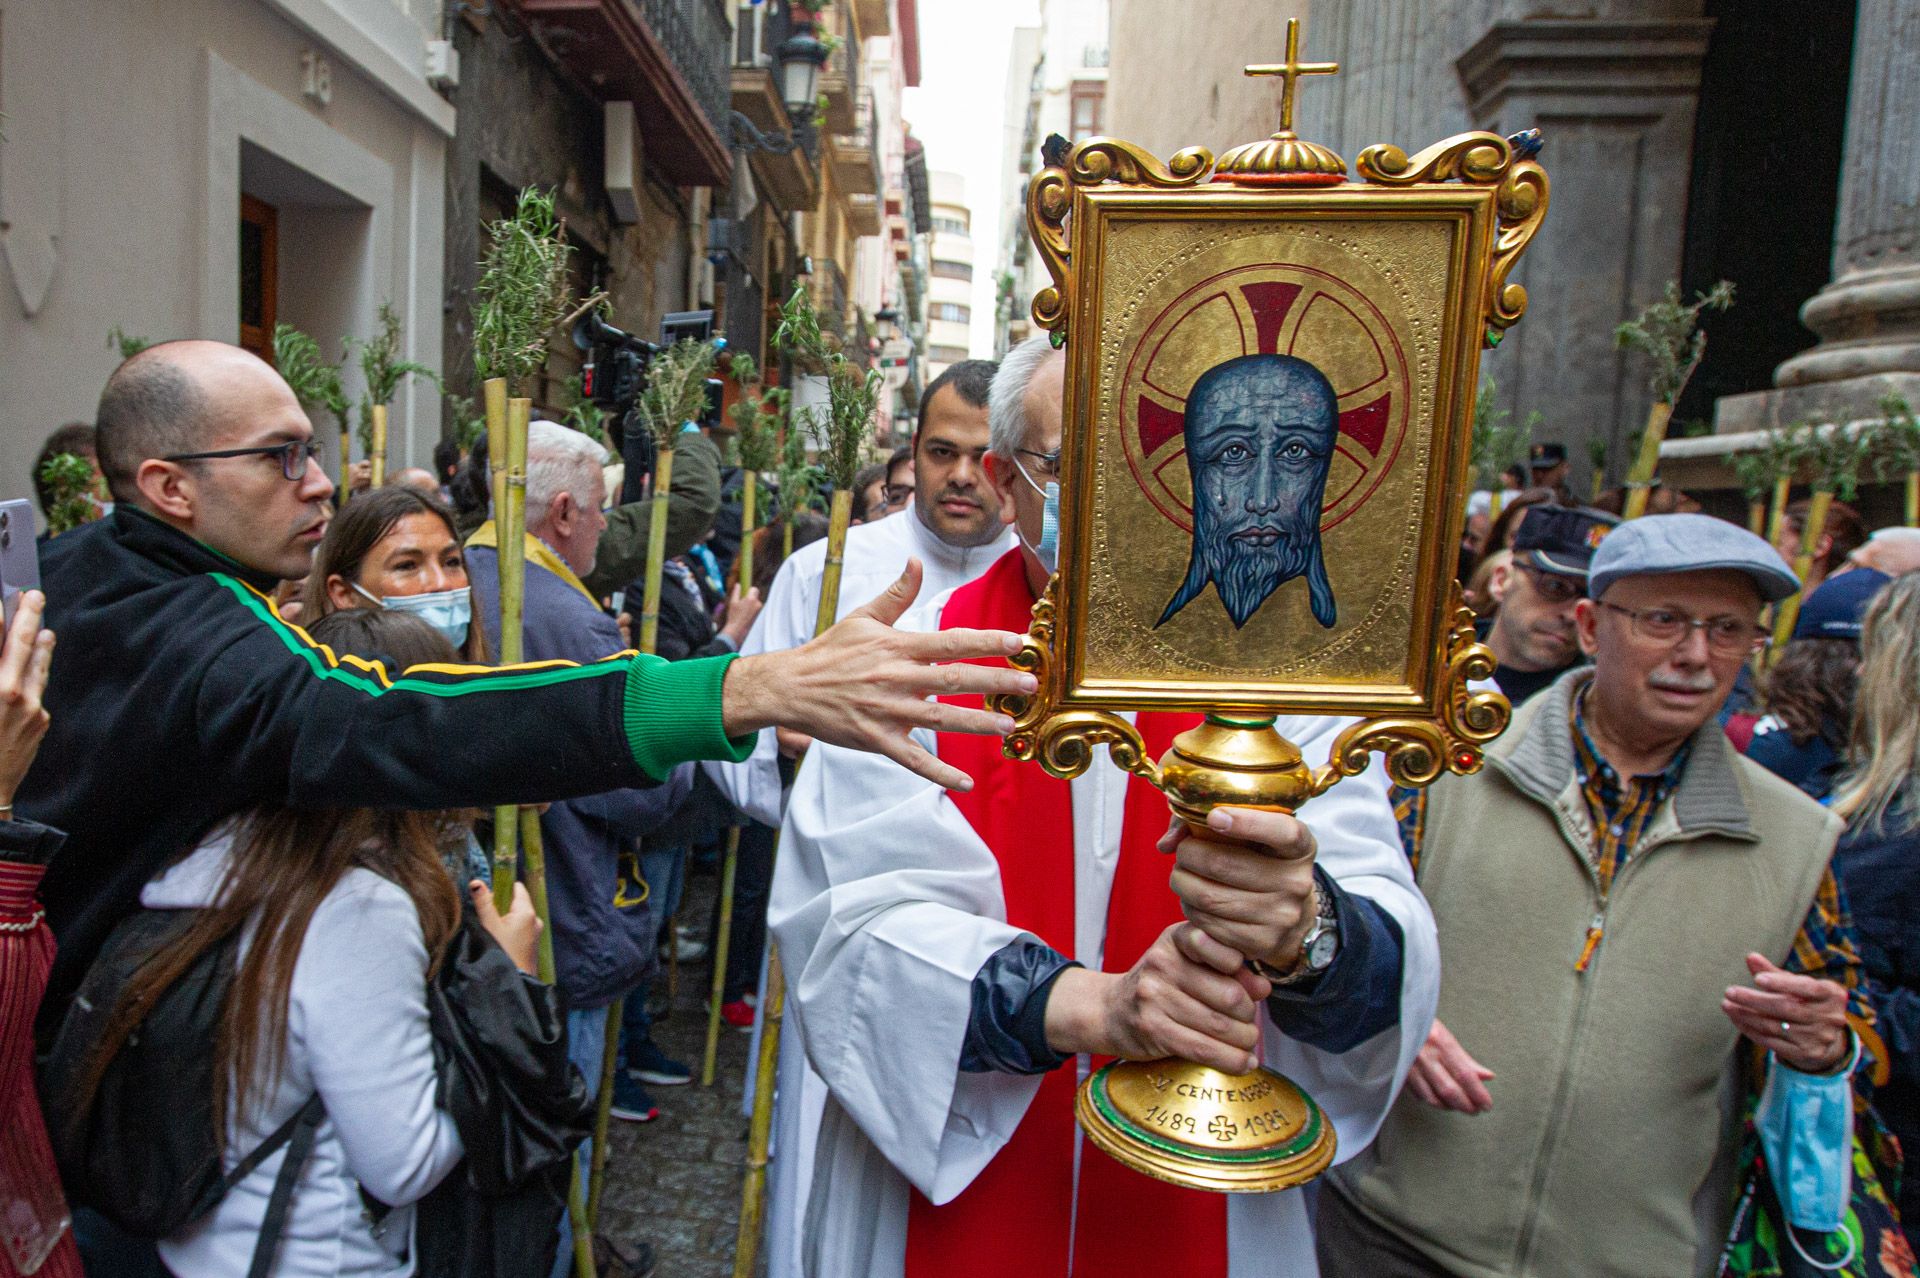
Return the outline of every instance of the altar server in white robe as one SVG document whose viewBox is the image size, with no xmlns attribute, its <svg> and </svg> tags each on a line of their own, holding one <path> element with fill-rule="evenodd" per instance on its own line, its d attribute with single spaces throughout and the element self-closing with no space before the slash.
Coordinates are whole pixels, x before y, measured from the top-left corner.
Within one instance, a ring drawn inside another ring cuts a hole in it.
<svg viewBox="0 0 1920 1278">
<path fill-rule="evenodd" d="M 1299 1081 L 1327 1110 L 1344 1160 L 1366 1147 L 1428 1031 L 1438 991 L 1434 922 L 1406 867 L 1380 767 L 1345 781 L 1294 818 L 1242 810 L 1214 813 L 1208 839 L 1172 836 L 1164 797 L 1099 754 L 1086 775 L 1068 784 L 947 734 L 925 734 L 921 743 L 975 777 L 970 794 L 946 793 L 885 761 L 818 746 L 797 780 L 788 810 L 770 918 L 789 973 L 788 1023 L 800 1023 L 811 1062 L 827 1085 L 800 1258 L 812 1278 L 1001 1278 L 1041 1275 L 1311 1278 L 1316 1269 L 1303 1191 L 1233 1197 L 1171 1187 L 1132 1172 L 1083 1143 L 1072 1123 L 1072 1089 L 1096 1057 L 1180 1055 L 1236 1072 L 1259 1060 Z M 1051 568 L 1042 491 L 1058 465 L 1061 361 L 1041 351 L 1015 348 L 994 384 L 991 470 L 1024 543 L 977 580 L 915 610 L 900 624 L 925 628 L 1020 623 Z M 1282 718 L 1279 727 L 1318 765 L 1343 721 Z M 1151 755 L 1196 718 L 1154 713 L 1138 720 Z M 1245 966 L 1249 957 L 1280 976 L 1274 983 Z"/>
<path fill-rule="evenodd" d="M 950 366 L 923 393 L 914 440 L 916 487 L 912 503 L 902 512 L 849 530 L 837 615 L 842 617 L 894 584 L 914 558 L 923 566 L 919 600 L 926 601 L 979 575 L 1015 543 L 982 464 L 988 441 L 987 397 L 996 364 L 971 359 Z M 770 1175 L 773 1206 L 768 1219 L 769 1278 L 794 1278 L 787 1259 L 796 1253 L 812 1155 L 811 1151 L 826 1089 L 807 1067 L 799 1033 L 789 1021 L 781 1047 Z M 798 647 L 813 638 L 824 573 L 826 542 L 816 541 L 798 549 L 781 567 L 768 591 L 767 603 L 741 646 L 743 656 Z M 746 762 L 705 764 L 710 776 L 735 806 L 762 825 L 778 828 L 783 808 L 782 754 L 790 758 L 808 745 L 802 738 L 764 730 Z M 756 1061 L 761 1022 L 756 1021 L 749 1062 Z M 746 1092 L 749 1105 L 754 1086 L 750 1071 Z"/>
</svg>

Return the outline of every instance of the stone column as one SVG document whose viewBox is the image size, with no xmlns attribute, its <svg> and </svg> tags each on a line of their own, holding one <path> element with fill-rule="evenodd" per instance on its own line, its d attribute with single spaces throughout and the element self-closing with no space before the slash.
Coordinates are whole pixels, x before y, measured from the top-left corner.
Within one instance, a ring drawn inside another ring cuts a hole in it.
<svg viewBox="0 0 1920 1278">
<path fill-rule="evenodd" d="M 1784 362 L 1775 372 L 1775 390 L 1722 398 L 1716 407 L 1716 433 L 1756 429 L 1800 421 L 1847 421 L 1878 416 L 1881 398 L 1895 392 L 1920 407 L 1920 69 L 1920 10 L 1909 0 L 1860 0 L 1854 46 L 1832 281 L 1804 305 L 1800 317 L 1820 343 Z"/>
<path fill-rule="evenodd" d="M 1644 425 L 1649 397 L 1644 366 L 1621 356 L 1614 346 L 1614 327 L 1654 299 L 1679 275 L 1696 103 L 1710 20 L 1681 17 L 1497 20 L 1456 62 L 1475 127 L 1506 134 L 1537 126 L 1545 139 L 1540 159 L 1551 180 L 1550 212 L 1514 277 L 1529 289 L 1529 310 L 1498 350 L 1483 357 L 1482 369 L 1497 381 L 1501 406 L 1544 415 L 1535 437 L 1567 444 L 1577 492 L 1583 489 L 1589 465 L 1586 440 L 1594 435 L 1606 439 L 1608 468 L 1617 476 L 1629 461 L 1625 440 Z"/>
</svg>

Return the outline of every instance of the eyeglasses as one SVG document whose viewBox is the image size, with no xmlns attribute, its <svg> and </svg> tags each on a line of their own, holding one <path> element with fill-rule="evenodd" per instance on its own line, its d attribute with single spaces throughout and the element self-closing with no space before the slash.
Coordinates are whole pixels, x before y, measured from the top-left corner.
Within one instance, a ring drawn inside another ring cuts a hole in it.
<svg viewBox="0 0 1920 1278">
<path fill-rule="evenodd" d="M 1016 452 L 1036 459 L 1040 463 L 1039 468 L 1044 477 L 1057 479 L 1060 475 L 1061 450 L 1057 449 L 1050 452 L 1044 452 L 1023 448 L 1015 448 Z"/>
<path fill-rule="evenodd" d="M 283 476 L 290 481 L 297 481 L 305 475 L 309 463 L 319 458 L 322 447 L 313 439 L 289 441 L 285 444 L 168 455 L 160 459 L 172 462 L 180 462 L 254 456 L 278 456 Z"/>
<path fill-rule="evenodd" d="M 1693 630 L 1703 631 L 1710 649 L 1723 654 L 1745 654 L 1753 651 L 1766 642 L 1766 631 L 1756 624 L 1741 617 L 1727 615 L 1698 619 L 1669 608 L 1631 609 L 1617 604 L 1602 602 L 1601 606 L 1628 616 L 1634 633 L 1650 641 L 1676 645 Z"/>
<path fill-rule="evenodd" d="M 1580 581 L 1572 577 L 1544 571 L 1534 567 L 1522 565 L 1521 571 L 1531 584 L 1536 593 L 1547 603 L 1554 605 L 1563 605 L 1584 597 L 1585 591 Z"/>
</svg>

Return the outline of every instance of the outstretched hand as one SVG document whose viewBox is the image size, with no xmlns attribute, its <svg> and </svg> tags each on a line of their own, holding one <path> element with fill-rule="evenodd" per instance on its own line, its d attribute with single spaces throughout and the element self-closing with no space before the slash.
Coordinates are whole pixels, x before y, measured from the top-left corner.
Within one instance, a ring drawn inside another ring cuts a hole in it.
<svg viewBox="0 0 1920 1278">
<path fill-rule="evenodd" d="M 961 695 L 1027 695 L 1037 688 L 1033 676 L 1004 666 L 967 664 L 977 659 L 1008 656 L 1020 649 L 1022 636 L 1006 631 L 963 629 L 916 633 L 893 628 L 919 593 L 923 571 L 916 558 L 887 590 L 810 642 L 795 649 L 740 658 L 729 667 L 723 691 L 723 726 L 734 737 L 775 725 L 835 745 L 882 754 L 946 789 L 970 790 L 972 780 L 910 739 L 913 728 L 1004 736 L 1014 725 L 1009 716 L 938 702 L 928 698 Z"/>
</svg>

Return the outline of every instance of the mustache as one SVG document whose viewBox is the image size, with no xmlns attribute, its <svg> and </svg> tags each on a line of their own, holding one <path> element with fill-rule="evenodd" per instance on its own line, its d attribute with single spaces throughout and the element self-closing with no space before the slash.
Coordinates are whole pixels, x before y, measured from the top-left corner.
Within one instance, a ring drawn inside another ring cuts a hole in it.
<svg viewBox="0 0 1920 1278">
<path fill-rule="evenodd" d="M 1713 691 L 1715 681 L 1711 673 L 1705 670 L 1700 670 L 1691 675 L 1685 675 L 1656 671 L 1647 678 L 1650 686 L 1660 689 L 1682 692 L 1700 693 Z"/>
</svg>

